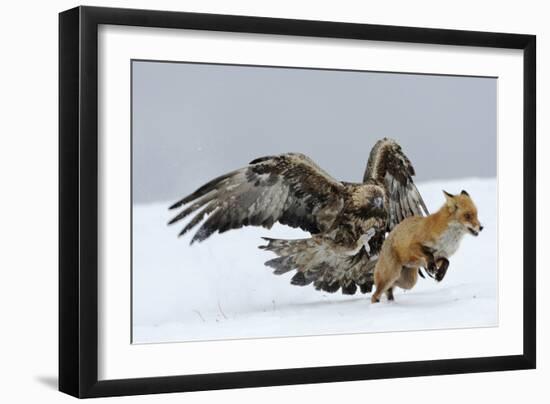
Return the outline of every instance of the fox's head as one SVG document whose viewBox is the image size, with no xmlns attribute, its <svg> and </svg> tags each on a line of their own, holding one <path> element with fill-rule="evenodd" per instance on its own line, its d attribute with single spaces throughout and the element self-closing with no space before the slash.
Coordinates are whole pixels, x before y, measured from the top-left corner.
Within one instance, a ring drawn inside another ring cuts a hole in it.
<svg viewBox="0 0 550 404">
<path fill-rule="evenodd" d="M 463 190 L 457 195 L 453 195 L 443 190 L 446 200 L 446 205 L 454 220 L 464 227 L 463 229 L 476 237 L 483 228 L 478 219 L 477 214 L 477 208 L 467 192 Z"/>
</svg>

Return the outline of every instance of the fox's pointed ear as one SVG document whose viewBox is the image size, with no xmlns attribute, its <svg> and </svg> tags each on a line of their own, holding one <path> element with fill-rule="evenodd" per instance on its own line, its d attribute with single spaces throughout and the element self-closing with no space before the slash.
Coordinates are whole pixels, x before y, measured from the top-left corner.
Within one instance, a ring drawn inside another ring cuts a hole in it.
<svg viewBox="0 0 550 404">
<path fill-rule="evenodd" d="M 446 204 L 452 212 L 453 211 L 456 209 L 456 202 L 453 195 L 444 190 L 443 191 L 446 200 Z"/>
<path fill-rule="evenodd" d="M 451 194 L 444 190 L 443 189 L 443 193 L 446 199 L 452 198 L 455 196 Z"/>
<path fill-rule="evenodd" d="M 464 190 L 462 190 L 461 193 L 461 195 L 464 195 L 469 196 L 468 192 L 467 192 Z"/>
</svg>

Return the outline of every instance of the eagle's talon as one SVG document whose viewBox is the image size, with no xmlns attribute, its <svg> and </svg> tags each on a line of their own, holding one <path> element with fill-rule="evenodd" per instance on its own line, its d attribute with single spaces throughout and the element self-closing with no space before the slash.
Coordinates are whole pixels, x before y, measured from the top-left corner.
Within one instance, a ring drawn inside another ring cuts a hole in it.
<svg viewBox="0 0 550 404">
<path fill-rule="evenodd" d="M 371 249 L 370 245 L 369 244 L 370 239 L 376 234 L 376 231 L 372 228 L 370 228 L 366 233 L 361 236 L 361 238 L 360 238 L 364 246 L 367 253 L 370 253 Z"/>
</svg>

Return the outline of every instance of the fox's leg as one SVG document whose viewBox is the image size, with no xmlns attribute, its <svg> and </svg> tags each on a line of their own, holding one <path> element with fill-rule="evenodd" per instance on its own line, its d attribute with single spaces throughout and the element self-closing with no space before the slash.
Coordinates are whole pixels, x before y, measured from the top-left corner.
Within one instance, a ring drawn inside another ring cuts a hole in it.
<svg viewBox="0 0 550 404">
<path fill-rule="evenodd" d="M 375 273 L 374 274 L 376 290 L 375 291 L 371 298 L 371 302 L 375 303 L 379 302 L 381 295 L 385 293 L 389 289 L 392 287 L 400 275 L 400 266 L 395 267 L 395 265 L 390 265 L 382 260 L 383 261 L 379 260 L 375 269 Z"/>
<path fill-rule="evenodd" d="M 402 265 L 398 256 L 397 251 L 394 250 L 391 234 L 382 246 L 378 260 L 374 269 L 374 283 L 376 288 L 371 298 L 371 302 L 376 303 L 380 301 L 380 297 L 389 289 L 393 287 L 395 281 L 399 278 Z M 388 297 L 392 296 L 392 291 L 390 291 Z"/>
<path fill-rule="evenodd" d="M 438 266 L 434 255 L 435 251 L 433 248 L 427 246 L 420 243 L 416 243 L 418 244 L 411 246 L 409 253 L 409 257 L 408 261 L 405 265 L 409 268 L 417 267 L 422 267 L 426 269 L 428 274 L 433 277 L 438 270 Z M 421 273 L 419 274 L 424 277 Z"/>
<path fill-rule="evenodd" d="M 376 273 L 375 276 L 375 281 L 376 289 L 374 294 L 372 295 L 371 300 L 372 303 L 378 303 L 380 300 L 381 295 L 385 293 L 388 289 L 390 289 L 395 282 L 397 278 L 398 277 L 394 277 L 389 279 L 380 279 L 376 280 Z"/>
<path fill-rule="evenodd" d="M 426 265 L 427 263 L 426 269 L 432 274 L 434 274 L 437 270 L 438 269 L 434 255 L 435 250 L 425 245 L 420 245 L 420 249 L 424 255 L 426 260 Z"/>
<path fill-rule="evenodd" d="M 393 290 L 393 286 L 389 288 L 388 288 L 386 292 L 386 294 L 388 301 L 393 301 L 394 299 Z"/>
</svg>

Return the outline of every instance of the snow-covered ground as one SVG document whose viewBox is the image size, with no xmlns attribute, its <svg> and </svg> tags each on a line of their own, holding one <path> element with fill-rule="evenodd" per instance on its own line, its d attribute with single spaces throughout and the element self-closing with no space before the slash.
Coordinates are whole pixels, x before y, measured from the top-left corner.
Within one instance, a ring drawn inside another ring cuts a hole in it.
<svg viewBox="0 0 550 404">
<path fill-rule="evenodd" d="M 264 242 L 260 237 L 289 238 L 303 238 L 307 233 L 278 224 L 271 230 L 250 227 L 213 236 L 204 242 L 189 246 L 191 234 L 177 239 L 181 225 L 166 226 L 173 213 L 166 208 L 174 201 L 159 204 L 135 205 L 133 212 L 133 343 L 142 343 L 331 334 L 496 326 L 498 322 L 497 277 L 496 179 L 462 179 L 417 184 L 431 212 L 437 210 L 443 202 L 442 188 L 454 194 L 466 189 L 476 203 L 484 229 L 478 238 L 466 235 L 458 251 L 450 260 L 450 267 L 444 280 L 438 284 L 432 278 L 421 279 L 411 291 L 396 290 L 394 302 L 370 303 L 370 295 L 345 296 L 339 293 L 332 294 L 317 292 L 312 285 L 304 287 L 290 285 L 291 272 L 280 276 L 273 275 L 271 269 L 262 264 L 274 255 L 256 247 Z"/>
</svg>

